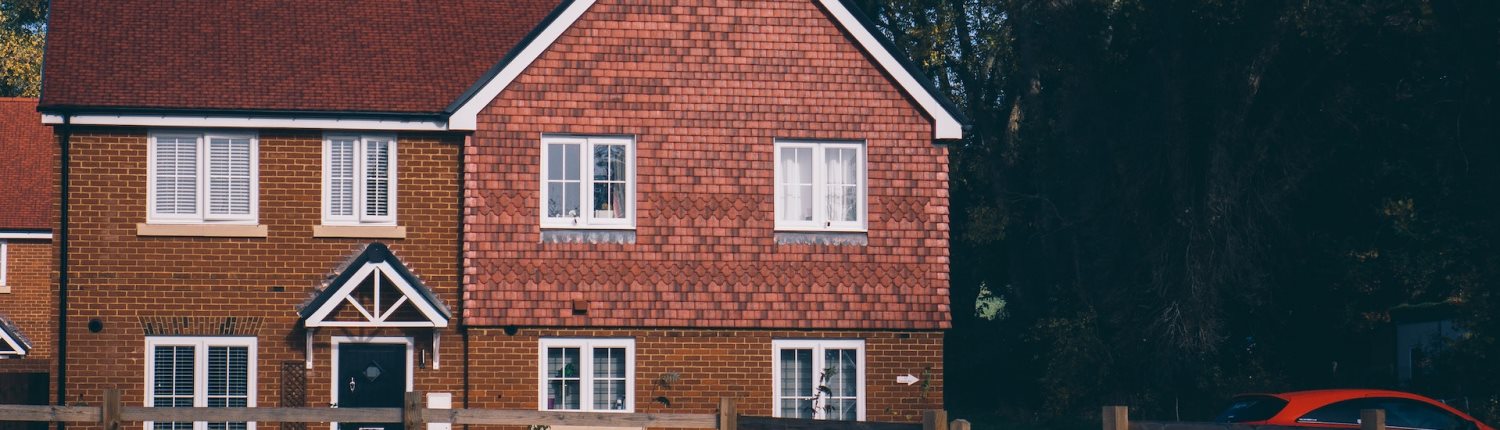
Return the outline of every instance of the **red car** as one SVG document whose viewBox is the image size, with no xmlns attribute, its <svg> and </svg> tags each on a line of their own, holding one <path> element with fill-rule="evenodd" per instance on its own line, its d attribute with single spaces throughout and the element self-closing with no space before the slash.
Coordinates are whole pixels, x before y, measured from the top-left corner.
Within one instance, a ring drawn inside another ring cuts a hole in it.
<svg viewBox="0 0 1500 430">
<path fill-rule="evenodd" d="M 1325 428 L 1358 428 L 1360 421 L 1360 411 L 1367 409 L 1385 409 L 1387 426 L 1391 428 L 1427 430 L 1491 430 L 1495 429 L 1454 408 L 1423 396 L 1398 391 L 1357 389 L 1337 389 L 1293 392 L 1278 394 L 1251 394 L 1236 396 L 1230 406 L 1215 420 L 1224 423 L 1238 423 L 1254 425 Z"/>
</svg>

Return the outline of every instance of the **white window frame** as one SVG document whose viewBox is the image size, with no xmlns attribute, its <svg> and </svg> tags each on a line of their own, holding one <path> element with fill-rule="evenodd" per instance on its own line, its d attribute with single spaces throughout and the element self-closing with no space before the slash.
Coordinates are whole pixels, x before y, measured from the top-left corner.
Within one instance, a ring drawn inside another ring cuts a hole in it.
<svg viewBox="0 0 1500 430">
<path fill-rule="evenodd" d="M 632 136 L 558 135 L 544 134 L 541 139 L 540 152 L 540 164 L 538 182 L 540 191 L 538 204 L 541 228 L 570 229 L 635 229 L 637 207 L 636 190 L 637 186 L 636 139 Z M 628 205 L 625 218 L 617 219 L 595 218 L 593 214 L 593 147 L 602 144 L 626 146 L 626 200 Z M 549 217 L 546 204 L 549 198 L 548 176 L 549 156 L 548 144 L 571 144 L 581 144 L 580 172 L 580 217 Z"/>
<path fill-rule="evenodd" d="M 154 370 L 155 362 L 154 356 L 155 348 L 161 346 L 194 346 L 194 407 L 207 407 L 208 367 L 208 347 L 244 347 L 248 348 L 247 367 L 247 407 L 256 407 L 258 376 L 258 362 L 257 337 L 200 337 L 178 336 L 147 336 L 145 350 L 144 407 L 152 407 L 153 401 Z M 207 421 L 196 421 L 193 426 L 194 430 L 207 430 Z M 143 422 L 143 429 L 153 430 L 153 422 Z M 247 430 L 256 430 L 256 423 L 251 421 L 247 423 Z"/>
<path fill-rule="evenodd" d="M 205 224 L 209 223 L 230 224 L 256 224 L 258 220 L 259 174 L 258 145 L 258 136 L 255 132 L 227 131 L 154 130 L 148 133 L 147 164 L 147 222 L 151 224 Z M 207 210 L 209 203 L 207 142 L 214 138 L 250 139 L 250 213 L 246 215 L 208 215 Z M 196 139 L 197 163 L 196 170 L 196 210 L 194 214 L 161 214 L 156 212 L 157 153 L 156 149 L 158 137 L 187 137 Z"/>
<path fill-rule="evenodd" d="M 777 139 L 774 143 L 773 159 L 774 171 L 773 181 L 775 230 L 782 231 L 861 232 L 867 231 L 868 217 L 868 169 L 867 144 L 863 141 L 832 141 Z M 826 195 L 828 186 L 825 155 L 826 149 L 855 149 L 857 154 L 858 178 L 859 183 L 857 188 L 858 204 L 855 221 L 827 221 Z M 813 219 L 809 221 L 785 220 L 783 215 L 787 209 L 783 205 L 785 191 L 782 186 L 784 175 L 781 157 L 783 149 L 805 148 L 812 150 L 813 178 L 812 183 Z"/>
<path fill-rule="evenodd" d="M 538 357 L 538 394 L 537 411 L 634 413 L 635 401 L 635 377 L 636 365 L 635 340 L 631 338 L 543 338 L 539 340 Z M 593 352 L 594 348 L 624 348 L 626 355 L 626 402 L 624 410 L 593 410 Z M 580 410 L 547 409 L 547 351 L 551 348 L 580 348 Z"/>
<path fill-rule="evenodd" d="M 396 225 L 398 186 L 398 143 L 395 134 L 365 133 L 326 133 L 323 140 L 322 171 L 322 224 L 327 225 Z M 348 139 L 356 141 L 354 156 L 354 204 L 352 216 L 332 216 L 331 205 L 332 178 L 330 174 L 332 159 L 332 143 L 333 139 Z M 367 166 L 365 155 L 369 140 L 383 140 L 389 143 L 388 162 L 388 214 L 384 216 L 365 215 L 367 200 L 364 177 Z"/>
<path fill-rule="evenodd" d="M 781 417 L 781 393 L 782 369 L 780 363 L 780 355 L 783 350 L 797 350 L 808 349 L 812 350 L 814 378 L 818 378 L 817 369 L 824 369 L 824 350 L 829 349 L 851 349 L 856 351 L 857 368 L 856 383 L 857 421 L 866 421 L 866 378 L 868 366 L 865 351 L 865 341 L 861 339 L 773 339 L 771 361 L 773 370 L 772 381 L 772 407 L 773 417 Z M 821 407 L 817 406 L 814 419 L 827 419 Z M 812 381 L 815 385 L 818 381 Z"/>
<path fill-rule="evenodd" d="M 0 239 L 0 293 L 8 293 L 9 291 L 8 276 L 8 241 Z"/>
</svg>

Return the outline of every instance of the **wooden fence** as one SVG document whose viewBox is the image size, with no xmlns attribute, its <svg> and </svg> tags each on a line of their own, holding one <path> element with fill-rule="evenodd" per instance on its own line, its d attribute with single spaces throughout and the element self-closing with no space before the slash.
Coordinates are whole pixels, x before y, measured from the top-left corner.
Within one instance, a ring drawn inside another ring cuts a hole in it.
<svg viewBox="0 0 1500 430">
<path fill-rule="evenodd" d="M 403 408 L 326 408 L 292 407 L 206 408 L 136 407 L 122 406 L 118 390 L 106 390 L 102 406 L 56 406 L 0 405 L 0 421 L 98 423 L 106 430 L 120 430 L 122 422 L 188 422 L 192 421 L 326 423 L 334 422 L 403 423 L 406 430 L 425 430 L 427 423 L 448 423 L 459 425 L 573 426 L 737 430 L 969 430 L 969 423 L 963 420 L 947 421 L 946 412 L 939 410 L 924 411 L 922 423 L 859 422 L 742 416 L 737 414 L 734 399 L 721 399 L 717 414 L 564 412 L 548 411 L 469 409 L 435 409 L 422 407 L 423 393 L 407 392 Z"/>
<path fill-rule="evenodd" d="M 1229 423 L 1157 421 L 1147 421 L 1133 422 L 1129 419 L 1127 406 L 1104 406 L 1102 413 L 1102 430 L 1307 430 L 1306 428 L 1275 426 L 1259 426 Z M 1385 411 L 1377 409 L 1361 410 L 1360 430 L 1387 430 Z"/>
</svg>

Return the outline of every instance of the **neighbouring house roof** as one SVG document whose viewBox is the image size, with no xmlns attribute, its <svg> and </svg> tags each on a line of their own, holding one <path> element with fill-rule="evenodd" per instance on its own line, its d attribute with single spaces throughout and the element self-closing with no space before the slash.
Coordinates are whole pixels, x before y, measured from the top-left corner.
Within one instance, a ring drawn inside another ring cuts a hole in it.
<svg viewBox="0 0 1500 430">
<path fill-rule="evenodd" d="M 54 148 L 50 127 L 42 124 L 40 114 L 36 111 L 37 100 L 32 98 L 0 98 L 0 153 L 6 161 L 0 164 L 0 231 L 21 230 L 47 230 L 51 228 L 51 213 L 54 200 L 53 185 L 54 174 L 52 167 Z"/>
<path fill-rule="evenodd" d="M 384 0 L 357 3 L 357 7 L 336 7 L 327 1 L 263 0 L 226 3 L 126 0 L 100 4 L 75 0 L 53 2 L 44 74 L 42 110 L 54 113 L 94 113 L 78 124 L 182 126 L 340 128 L 424 130 L 477 130 L 477 115 L 587 10 L 596 0 L 468 0 L 438 3 Z M 820 5 L 934 124 L 934 139 L 960 139 L 967 119 L 846 0 L 808 0 Z M 332 121 L 328 118 L 382 118 L 377 122 Z M 250 114 L 260 118 L 202 118 Z M 108 110 L 116 116 L 97 116 Z"/>
<path fill-rule="evenodd" d="M 331 272 L 329 276 L 297 310 L 300 318 L 307 327 L 344 325 L 357 326 L 414 326 L 393 321 L 385 324 L 386 316 L 396 313 L 402 305 L 408 303 L 434 327 L 444 327 L 452 317 L 452 313 L 435 294 L 394 255 L 386 245 L 376 242 L 361 247 Z M 359 313 L 373 312 L 370 319 L 353 323 L 328 321 L 337 307 L 347 304 L 347 299 L 364 280 L 381 273 L 397 284 L 395 290 L 402 292 L 402 297 L 389 297 L 384 303 L 386 310 L 377 302 L 375 309 L 364 309 Z"/>
<path fill-rule="evenodd" d="M 467 0 L 432 2 L 402 0 L 340 1 L 318 0 L 264 0 L 221 2 L 177 0 L 114 0 L 110 1 L 56 0 L 51 5 L 41 105 L 45 111 L 100 107 L 163 110 L 284 111 L 363 113 L 440 113 L 518 43 L 558 5 L 558 0 Z"/>
</svg>

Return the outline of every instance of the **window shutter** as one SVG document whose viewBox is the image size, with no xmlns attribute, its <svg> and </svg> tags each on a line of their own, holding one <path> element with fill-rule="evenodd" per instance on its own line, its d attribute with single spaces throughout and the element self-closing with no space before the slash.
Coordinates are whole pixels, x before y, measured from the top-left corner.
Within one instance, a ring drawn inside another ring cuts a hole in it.
<svg viewBox="0 0 1500 430">
<path fill-rule="evenodd" d="M 153 368 L 152 407 L 194 407 L 194 348 L 190 346 L 157 346 L 153 352 Z M 190 422 L 155 422 L 152 426 L 153 430 L 191 430 L 194 424 Z"/>
<path fill-rule="evenodd" d="M 249 219 L 252 214 L 252 180 L 252 146 L 250 138 L 209 137 L 208 142 L 208 191 L 209 197 L 207 218 L 216 219 Z"/>
<path fill-rule="evenodd" d="M 380 221 L 389 220 L 391 215 L 390 192 L 392 177 L 391 154 L 391 142 L 387 140 L 378 140 L 373 139 L 365 141 L 364 166 L 364 188 L 363 192 L 364 202 L 363 215 L 365 221 Z"/>
<path fill-rule="evenodd" d="M 328 173 L 329 177 L 328 202 L 329 218 L 347 218 L 355 216 L 355 154 L 356 140 L 352 139 L 339 138 L 330 140 Z"/>
<path fill-rule="evenodd" d="M 197 139 L 193 137 L 157 137 L 154 150 L 155 162 L 154 212 L 158 215 L 193 215 L 197 213 L 197 172 L 198 168 L 197 151 Z"/>
</svg>

